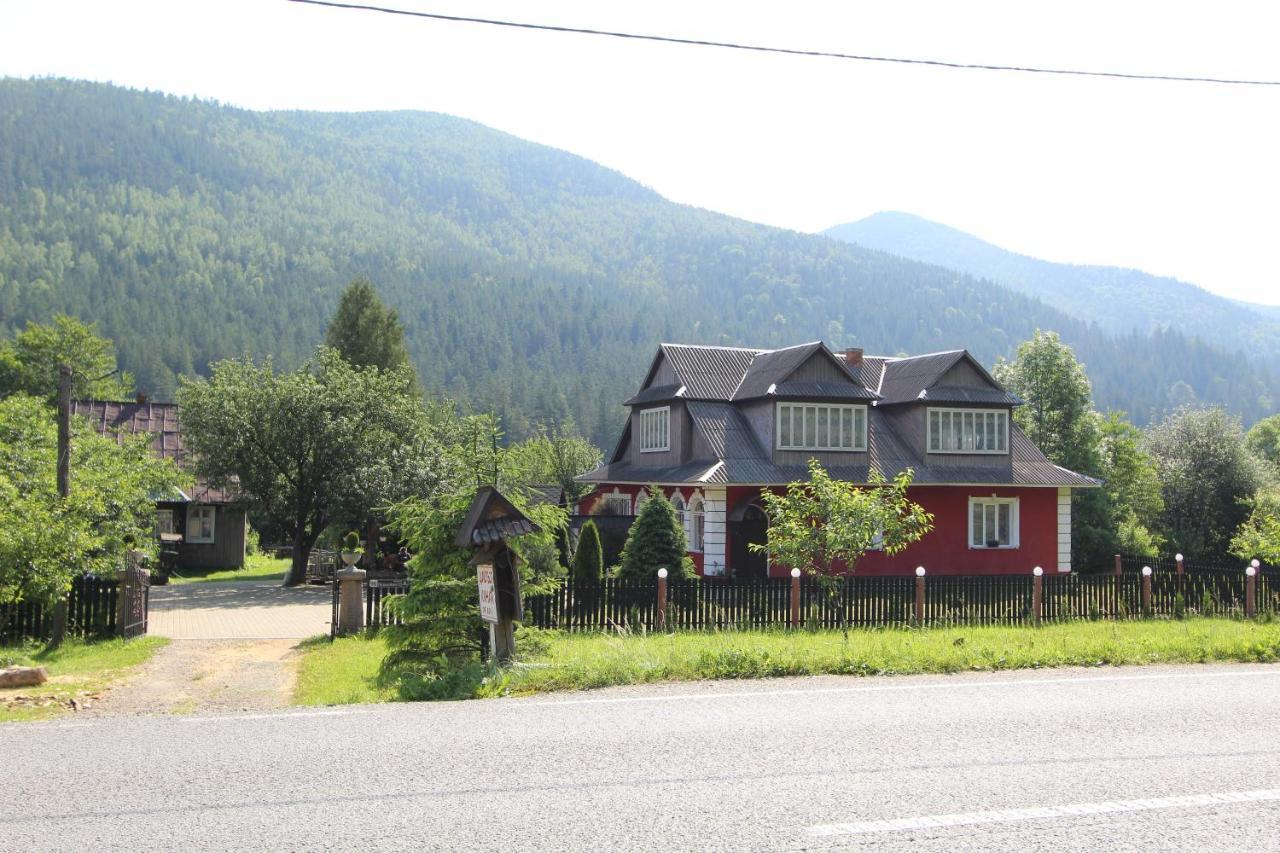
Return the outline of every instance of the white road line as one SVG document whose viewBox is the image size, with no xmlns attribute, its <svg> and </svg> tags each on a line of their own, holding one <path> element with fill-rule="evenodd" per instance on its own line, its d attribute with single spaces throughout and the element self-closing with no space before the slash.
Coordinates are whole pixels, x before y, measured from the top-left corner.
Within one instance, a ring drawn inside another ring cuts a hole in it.
<svg viewBox="0 0 1280 853">
<path fill-rule="evenodd" d="M 1273 801 L 1280 801 L 1280 789 L 1259 790 L 1175 796 L 1134 800 L 1085 803 L 890 819 L 819 825 L 808 828 L 810 836 L 821 837 L 915 831 L 928 829 L 1033 820 L 1053 819 L 1179 808 Z"/>
<path fill-rule="evenodd" d="M 864 685 L 834 688 L 803 688 L 749 691 L 668 694 L 664 695 L 590 698 L 579 699 L 518 701 L 517 707 L 535 707 L 630 703 L 637 702 L 695 701 L 776 696 L 869 693 L 897 691 L 966 689 L 1092 683 L 1250 677 L 1280 677 L 1280 665 L 1267 669 L 1252 669 L 1228 672 L 1169 673 L 1103 676 L 1072 676 L 978 681 L 956 680 L 944 680 L 911 683 Z"/>
</svg>

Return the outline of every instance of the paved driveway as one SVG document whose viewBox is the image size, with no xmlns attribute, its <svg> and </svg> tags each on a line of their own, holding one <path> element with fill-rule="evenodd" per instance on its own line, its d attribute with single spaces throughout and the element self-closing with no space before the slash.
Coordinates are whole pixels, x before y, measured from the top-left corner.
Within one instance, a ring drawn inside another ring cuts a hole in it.
<svg viewBox="0 0 1280 853">
<path fill-rule="evenodd" d="M 331 588 L 327 586 L 284 588 L 274 581 L 250 582 L 203 583 L 155 587 L 150 590 L 149 634 L 174 639 L 299 639 L 328 633 L 331 616 Z"/>
</svg>

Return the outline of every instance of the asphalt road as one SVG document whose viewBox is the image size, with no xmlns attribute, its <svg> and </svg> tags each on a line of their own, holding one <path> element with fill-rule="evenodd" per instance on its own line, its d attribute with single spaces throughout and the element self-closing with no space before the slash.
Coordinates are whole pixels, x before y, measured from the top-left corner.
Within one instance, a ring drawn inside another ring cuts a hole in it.
<svg viewBox="0 0 1280 853">
<path fill-rule="evenodd" d="M 664 686 L 528 699 L 192 717 L 123 717 L 0 726 L 0 850 L 268 849 L 824 849 L 856 847 L 927 850 L 1280 849 L 1280 666 L 1070 670 L 894 679 L 815 679 Z"/>
</svg>

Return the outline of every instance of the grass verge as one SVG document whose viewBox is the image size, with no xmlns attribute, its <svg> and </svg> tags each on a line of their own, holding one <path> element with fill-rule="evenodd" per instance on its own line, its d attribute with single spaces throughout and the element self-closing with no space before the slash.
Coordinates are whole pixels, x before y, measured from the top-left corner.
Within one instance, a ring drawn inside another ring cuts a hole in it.
<svg viewBox="0 0 1280 853">
<path fill-rule="evenodd" d="M 248 581 L 282 581 L 290 565 L 290 560 L 259 554 L 246 557 L 245 566 L 238 569 L 222 569 L 178 568 L 170 580 L 170 584 L 183 584 L 213 582 Z"/>
<path fill-rule="evenodd" d="M 95 641 L 68 640 L 59 649 L 51 651 L 35 645 L 0 647 L 0 665 L 44 666 L 50 678 L 45 684 L 31 687 L 0 689 L 0 722 L 46 719 L 69 711 L 71 700 L 92 703 L 101 691 L 132 668 L 145 662 L 169 641 L 156 637 L 145 637 L 127 641 L 118 639 Z"/>
<path fill-rule="evenodd" d="M 377 678 L 378 669 L 386 652 L 386 644 L 376 635 L 362 635 L 350 637 L 342 637 L 330 642 L 327 637 L 316 637 L 300 644 L 301 656 L 294 693 L 294 704 L 306 705 L 360 704 L 389 701 L 396 698 L 395 688 L 380 685 Z"/>
<path fill-rule="evenodd" d="M 520 631 L 516 646 L 537 651 L 512 667 L 471 682 L 461 681 L 457 698 L 515 695 L 665 681 L 756 678 L 829 674 L 880 675 L 990 671 L 1033 668 L 1220 662 L 1268 662 L 1280 660 L 1280 624 L 1221 619 L 1193 619 L 1181 621 L 1083 622 L 1030 627 L 995 627 L 865 630 L 811 632 L 761 631 L 632 635 L 574 634 Z M 386 701 L 396 698 L 394 687 L 378 684 L 376 674 L 387 647 L 377 635 L 305 643 L 295 702 L 304 705 Z"/>
</svg>

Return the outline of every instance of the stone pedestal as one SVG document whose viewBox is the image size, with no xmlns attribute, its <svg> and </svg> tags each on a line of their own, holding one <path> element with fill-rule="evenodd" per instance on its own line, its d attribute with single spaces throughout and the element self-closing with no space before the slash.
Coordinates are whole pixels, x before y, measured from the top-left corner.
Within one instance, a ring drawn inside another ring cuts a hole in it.
<svg viewBox="0 0 1280 853">
<path fill-rule="evenodd" d="M 364 626 L 364 584 L 367 573 L 364 569 L 347 568 L 337 572 L 337 581 L 339 585 L 339 596 L 337 633 L 346 634 L 361 630 Z"/>
</svg>

